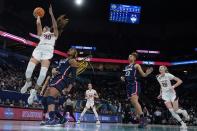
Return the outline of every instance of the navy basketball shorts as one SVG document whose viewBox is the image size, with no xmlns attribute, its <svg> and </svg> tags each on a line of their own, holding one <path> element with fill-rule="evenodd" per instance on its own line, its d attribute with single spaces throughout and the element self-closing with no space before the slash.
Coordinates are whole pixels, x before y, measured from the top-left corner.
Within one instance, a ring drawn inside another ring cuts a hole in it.
<svg viewBox="0 0 197 131">
<path fill-rule="evenodd" d="M 134 95 L 140 96 L 139 95 L 141 91 L 140 83 L 136 81 L 135 82 L 129 83 L 128 82 L 126 86 L 127 92 L 127 97 L 130 98 Z"/>
<path fill-rule="evenodd" d="M 49 87 L 54 87 L 55 88 L 61 93 L 63 89 L 67 87 L 68 85 L 68 79 L 64 77 L 64 78 L 61 76 L 56 76 L 53 78 L 52 79 L 49 84 Z"/>
</svg>

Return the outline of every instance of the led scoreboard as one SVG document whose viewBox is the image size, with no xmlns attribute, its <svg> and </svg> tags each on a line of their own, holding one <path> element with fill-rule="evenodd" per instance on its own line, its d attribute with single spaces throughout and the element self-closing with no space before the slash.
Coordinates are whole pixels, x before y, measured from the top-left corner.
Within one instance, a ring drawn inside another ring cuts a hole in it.
<svg viewBox="0 0 197 131">
<path fill-rule="evenodd" d="M 121 4 L 111 4 L 110 7 L 110 21 L 114 22 L 125 23 L 135 24 L 139 24 L 141 11 L 141 6 L 124 5 Z"/>
</svg>

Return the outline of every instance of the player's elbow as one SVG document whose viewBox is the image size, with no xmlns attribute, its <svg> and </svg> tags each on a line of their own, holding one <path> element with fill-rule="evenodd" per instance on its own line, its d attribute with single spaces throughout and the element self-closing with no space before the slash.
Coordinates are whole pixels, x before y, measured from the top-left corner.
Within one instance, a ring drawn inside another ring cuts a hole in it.
<svg viewBox="0 0 197 131">
<path fill-rule="evenodd" d="M 183 82 L 180 78 L 179 80 L 179 84 L 182 84 Z"/>
</svg>

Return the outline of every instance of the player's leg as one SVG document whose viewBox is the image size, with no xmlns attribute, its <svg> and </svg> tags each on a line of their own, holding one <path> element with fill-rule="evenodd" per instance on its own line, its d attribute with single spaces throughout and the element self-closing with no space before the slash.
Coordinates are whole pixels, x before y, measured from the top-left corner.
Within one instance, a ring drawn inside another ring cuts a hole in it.
<svg viewBox="0 0 197 131">
<path fill-rule="evenodd" d="M 91 107 L 95 115 L 96 119 L 96 124 L 100 124 L 100 123 L 97 111 L 96 110 L 96 106 L 95 108 L 94 103 Z"/>
<path fill-rule="evenodd" d="M 48 111 L 47 98 L 47 96 L 43 96 L 42 100 L 41 101 L 44 109 L 43 110 L 43 119 L 41 123 L 39 124 L 41 125 L 45 125 L 46 117 L 46 115 Z"/>
<path fill-rule="evenodd" d="M 87 102 L 85 107 L 81 114 L 79 120 L 78 118 L 77 124 L 80 124 L 80 122 L 86 112 L 90 107 L 90 104 Z"/>
<path fill-rule="evenodd" d="M 76 121 L 76 119 L 74 115 L 74 111 L 73 106 L 70 106 L 69 113 L 70 111 L 70 115 L 74 120 L 75 123 Z"/>
<path fill-rule="evenodd" d="M 137 127 L 141 128 L 145 127 L 147 124 L 146 118 L 144 116 L 141 105 L 140 104 L 138 99 L 139 99 L 138 95 L 134 94 L 133 96 L 132 94 L 131 101 L 131 102 L 135 109 L 137 114 L 140 118 L 139 126 Z"/>
<path fill-rule="evenodd" d="M 59 93 L 59 92 L 56 88 L 52 87 L 50 87 L 49 90 L 49 94 L 47 98 L 48 111 L 49 115 L 49 121 L 46 122 L 46 125 L 53 125 L 57 124 L 55 120 L 56 113 L 55 108 L 55 100 L 57 97 Z"/>
<path fill-rule="evenodd" d="M 49 93 L 49 89 L 48 87 L 45 91 L 44 89 L 44 93 L 41 100 L 44 110 L 43 108 L 43 119 L 41 123 L 39 124 L 41 125 L 45 125 L 45 123 L 48 119 L 47 114 L 48 116 L 48 107 L 47 100 Z"/>
<path fill-rule="evenodd" d="M 28 99 L 28 104 L 30 104 L 30 106 L 33 102 L 36 97 L 37 99 L 37 91 L 39 90 L 43 83 L 46 77 L 47 73 L 50 63 L 50 61 L 48 60 L 42 60 L 41 63 L 41 67 L 38 79 L 37 78 L 37 82 L 35 88 L 36 89 L 31 89 L 30 91 L 30 95 Z"/>
<path fill-rule="evenodd" d="M 143 113 L 142 108 L 139 102 L 139 95 L 141 90 L 140 88 L 140 84 L 137 82 L 133 83 L 135 84 L 128 85 L 128 94 L 129 92 L 128 96 L 130 97 L 130 100 L 135 109 L 137 114 L 140 118 L 140 122 L 139 125 L 140 123 L 139 127 L 142 128 L 147 125 L 147 122 L 145 118 Z"/>
<path fill-rule="evenodd" d="M 26 83 L 25 84 L 21 89 L 21 93 L 26 93 L 28 88 L 32 86 L 31 78 L 36 65 L 39 63 L 39 60 L 35 59 L 37 58 L 32 57 L 29 62 L 27 67 L 25 75 L 26 79 Z"/>
<path fill-rule="evenodd" d="M 135 109 L 137 114 L 140 116 L 143 116 L 142 108 L 140 104 L 138 99 L 140 98 L 136 95 L 132 95 L 131 100 L 131 102 Z"/>
<path fill-rule="evenodd" d="M 46 59 L 48 60 L 42 60 L 41 63 L 41 68 L 39 76 L 36 83 L 36 88 L 34 89 L 38 90 L 42 85 L 46 77 L 48 69 L 50 65 L 50 60 Z"/>
<path fill-rule="evenodd" d="M 181 123 L 182 127 L 186 127 L 186 124 L 184 123 L 180 117 L 175 111 L 171 102 L 167 101 L 166 100 L 165 104 L 168 109 L 173 117 L 180 123 Z"/>
<path fill-rule="evenodd" d="M 181 114 L 183 115 L 186 121 L 189 121 L 190 118 L 186 110 L 182 109 L 179 108 L 179 104 L 178 101 L 179 101 L 178 97 L 173 101 L 175 102 L 172 102 L 173 107 L 176 113 Z"/>
</svg>

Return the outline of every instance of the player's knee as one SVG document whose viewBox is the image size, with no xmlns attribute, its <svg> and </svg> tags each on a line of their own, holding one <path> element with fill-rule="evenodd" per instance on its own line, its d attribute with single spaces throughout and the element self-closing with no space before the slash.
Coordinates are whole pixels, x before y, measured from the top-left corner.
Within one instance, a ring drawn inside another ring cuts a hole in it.
<svg viewBox="0 0 197 131">
<path fill-rule="evenodd" d="M 51 96 L 48 96 L 47 99 L 47 105 L 55 104 L 55 97 Z"/>
</svg>

